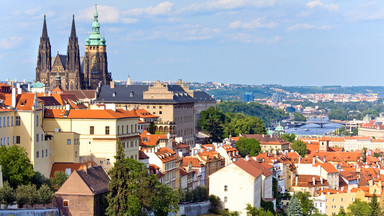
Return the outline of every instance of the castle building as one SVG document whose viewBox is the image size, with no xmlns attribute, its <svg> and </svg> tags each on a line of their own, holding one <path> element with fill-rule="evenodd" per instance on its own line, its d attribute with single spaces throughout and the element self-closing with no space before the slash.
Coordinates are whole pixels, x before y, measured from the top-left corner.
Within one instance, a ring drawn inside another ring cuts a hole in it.
<svg viewBox="0 0 384 216">
<path fill-rule="evenodd" d="M 36 70 L 36 81 L 44 83 L 49 86 L 51 90 L 57 87 L 57 80 L 61 80 L 60 87 L 65 90 L 96 89 L 99 83 L 108 85 L 111 80 L 111 75 L 108 71 L 107 63 L 106 40 L 100 33 L 100 26 L 98 20 L 98 15 L 97 8 L 95 5 L 94 20 L 92 26 L 92 32 L 86 40 L 85 51 L 85 56 L 80 58 L 80 51 L 78 43 L 78 38 L 76 34 L 75 20 L 73 15 L 71 31 L 67 48 L 67 55 L 62 55 L 57 53 L 56 57 L 51 58 L 51 45 L 47 29 L 46 18 L 44 15 L 44 20 L 42 34 L 40 41 Z"/>
</svg>

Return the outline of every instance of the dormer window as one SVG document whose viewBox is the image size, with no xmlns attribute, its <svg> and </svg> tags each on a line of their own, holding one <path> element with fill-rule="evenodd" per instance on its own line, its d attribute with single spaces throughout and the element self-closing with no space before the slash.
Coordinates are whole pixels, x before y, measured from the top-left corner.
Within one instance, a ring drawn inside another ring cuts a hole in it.
<svg viewBox="0 0 384 216">
<path fill-rule="evenodd" d="M 116 97 L 116 92 L 113 92 L 112 95 L 112 97 Z"/>
<path fill-rule="evenodd" d="M 133 97 L 134 96 L 134 92 L 131 92 L 130 95 L 130 97 Z"/>
</svg>

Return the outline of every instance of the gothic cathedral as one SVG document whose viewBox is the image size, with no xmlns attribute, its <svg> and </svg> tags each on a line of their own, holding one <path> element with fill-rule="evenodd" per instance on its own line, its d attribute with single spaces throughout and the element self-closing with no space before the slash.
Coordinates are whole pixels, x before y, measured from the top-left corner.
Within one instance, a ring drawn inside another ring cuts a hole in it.
<svg viewBox="0 0 384 216">
<path fill-rule="evenodd" d="M 94 89 L 98 87 L 99 83 L 109 85 L 111 80 L 111 75 L 108 71 L 107 60 L 106 43 L 105 38 L 100 35 L 100 26 L 98 20 L 98 15 L 97 8 L 95 5 L 94 20 L 92 26 L 92 32 L 86 40 L 85 47 L 85 56 L 81 57 L 78 43 L 78 39 L 76 34 L 75 21 L 73 16 L 71 31 L 67 49 L 67 55 L 62 55 L 58 53 L 53 59 L 51 56 L 51 47 L 48 35 L 46 22 L 46 18 L 44 15 L 44 20 L 42 34 L 39 47 L 36 71 L 36 82 L 42 82 L 49 85 L 51 90 L 57 87 L 67 90 Z"/>
</svg>

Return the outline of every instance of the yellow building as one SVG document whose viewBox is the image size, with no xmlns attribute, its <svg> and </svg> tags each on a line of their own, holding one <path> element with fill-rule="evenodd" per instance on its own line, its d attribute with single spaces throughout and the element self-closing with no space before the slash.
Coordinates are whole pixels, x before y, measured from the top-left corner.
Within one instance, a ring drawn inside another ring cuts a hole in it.
<svg viewBox="0 0 384 216">
<path fill-rule="evenodd" d="M 118 140 L 120 140 L 125 150 L 126 157 L 138 160 L 139 143 L 138 126 L 138 118 L 132 111 L 128 111 L 121 109 L 116 109 L 113 107 L 103 107 L 103 109 L 96 110 L 58 109 L 47 109 L 45 113 L 44 124 L 44 130 L 53 136 L 53 140 L 56 141 L 54 145 L 55 152 L 54 153 L 55 162 L 72 162 L 78 162 L 77 155 L 80 155 L 80 162 L 92 160 L 99 164 L 105 169 L 110 169 L 114 164 L 118 146 Z"/>
<path fill-rule="evenodd" d="M 340 193 L 326 194 L 325 195 L 325 213 L 328 215 L 338 214 L 340 210 L 340 208 L 344 208 L 345 211 L 347 211 L 348 206 L 354 202 L 356 198 L 357 194 L 354 192 L 338 192 Z"/>
<path fill-rule="evenodd" d="M 43 129 L 43 104 L 38 102 L 37 96 L 34 94 L 16 94 L 16 90 L 14 87 L 11 94 L 0 94 L 0 145 L 7 146 L 16 145 L 24 148 L 33 166 L 35 171 L 42 173 L 45 177 L 49 177 L 50 172 L 53 161 L 52 154 L 51 141 Z"/>
</svg>

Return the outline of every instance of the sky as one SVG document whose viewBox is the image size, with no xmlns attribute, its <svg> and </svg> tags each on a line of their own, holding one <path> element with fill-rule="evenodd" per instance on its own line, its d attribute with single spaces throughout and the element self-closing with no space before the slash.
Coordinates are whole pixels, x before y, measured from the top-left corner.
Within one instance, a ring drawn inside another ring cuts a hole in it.
<svg viewBox="0 0 384 216">
<path fill-rule="evenodd" d="M 195 0 L 191 1 L 171 0 L 167 1 L 147 0 L 102 0 L 92 1 L 76 0 L 57 1 L 35 0 L 20 0 L 16 1 L 0 1 L 0 80 L 11 79 L 31 81 L 35 79 L 35 72 L 39 42 L 41 34 L 44 13 L 47 17 L 48 34 L 51 42 L 53 57 L 59 52 L 65 54 L 70 32 L 72 16 L 74 13 L 81 54 L 83 57 L 85 40 L 91 29 L 93 16 L 94 4 L 98 4 L 100 28 L 107 41 L 108 67 L 114 80 L 126 80 L 129 75 L 133 81 L 159 80 L 172 81 L 179 79 L 186 81 L 206 82 L 210 81 L 226 83 L 253 84 L 314 85 L 341 85 L 345 86 L 368 85 L 384 85 L 384 1 L 332 0 Z"/>
</svg>

